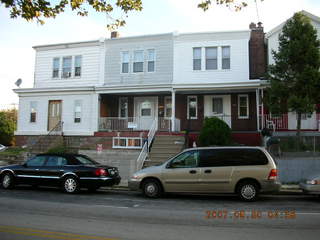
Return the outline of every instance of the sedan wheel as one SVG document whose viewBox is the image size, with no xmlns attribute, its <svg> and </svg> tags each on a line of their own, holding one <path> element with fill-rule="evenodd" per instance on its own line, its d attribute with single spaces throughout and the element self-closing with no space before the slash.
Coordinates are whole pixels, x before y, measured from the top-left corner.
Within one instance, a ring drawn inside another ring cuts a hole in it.
<svg viewBox="0 0 320 240">
<path fill-rule="evenodd" d="M 2 180 L 2 186 L 4 189 L 8 189 L 12 188 L 14 184 L 14 180 L 12 174 L 8 173 L 7 173 L 3 175 Z"/>
<path fill-rule="evenodd" d="M 65 179 L 63 184 L 64 190 L 65 192 L 70 193 L 75 193 L 79 191 L 79 185 L 77 180 L 73 177 L 68 177 L 66 178 Z"/>
<path fill-rule="evenodd" d="M 258 196 L 259 190 L 256 184 L 252 182 L 246 182 L 241 184 L 240 184 L 237 191 L 240 198 L 245 201 L 254 201 L 256 200 Z"/>
<path fill-rule="evenodd" d="M 162 189 L 159 183 L 155 180 L 146 180 L 143 184 L 143 188 L 142 188 L 144 195 L 151 198 L 155 198 L 159 197 L 162 193 Z"/>
</svg>

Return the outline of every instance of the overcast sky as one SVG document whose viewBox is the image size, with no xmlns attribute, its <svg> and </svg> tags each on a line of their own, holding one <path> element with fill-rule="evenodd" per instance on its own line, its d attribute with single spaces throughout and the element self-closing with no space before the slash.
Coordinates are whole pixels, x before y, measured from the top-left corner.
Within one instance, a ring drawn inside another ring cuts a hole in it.
<svg viewBox="0 0 320 240">
<path fill-rule="evenodd" d="M 266 32 L 272 29 L 293 15 L 297 11 L 305 10 L 315 15 L 320 16 L 320 0 L 266 0 L 258 3 L 259 20 L 257 14 L 256 7 L 253 0 L 248 0 L 249 6 L 240 12 L 235 12 L 225 7 L 219 6 L 214 6 L 209 11 L 204 12 L 196 7 L 201 0 L 143 0 L 144 8 L 142 12 L 129 14 L 126 26 L 119 29 L 120 36 L 128 36 L 171 32 L 175 31 L 182 32 L 216 31 L 243 30 L 248 29 L 249 23 L 261 21 L 264 25 Z M 8 10 L 0 4 L 0 79 L 1 83 L 0 94 L 0 107 L 6 104 L 14 103 L 18 103 L 18 97 L 11 91 L 15 87 L 14 82 L 20 77 L 23 81 L 21 88 L 28 88 L 33 86 L 33 79 L 35 54 L 31 46 L 45 44 L 98 39 L 102 37 L 109 37 L 110 33 L 106 29 L 107 21 L 106 14 L 98 13 L 91 11 L 88 17 L 81 17 L 70 11 L 67 11 L 56 18 L 52 20 L 46 20 L 46 25 L 40 25 L 34 22 L 29 22 L 19 19 L 10 19 Z"/>
</svg>

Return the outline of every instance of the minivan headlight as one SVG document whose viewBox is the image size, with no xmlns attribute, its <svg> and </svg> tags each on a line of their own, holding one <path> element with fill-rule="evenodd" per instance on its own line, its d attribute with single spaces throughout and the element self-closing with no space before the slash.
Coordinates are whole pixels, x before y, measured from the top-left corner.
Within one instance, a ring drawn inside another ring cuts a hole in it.
<svg viewBox="0 0 320 240">
<path fill-rule="evenodd" d="M 307 180 L 306 183 L 311 185 L 315 185 L 320 184 L 320 180 Z"/>
<path fill-rule="evenodd" d="M 142 177 L 138 174 L 133 174 L 132 177 L 132 179 L 140 179 Z"/>
</svg>

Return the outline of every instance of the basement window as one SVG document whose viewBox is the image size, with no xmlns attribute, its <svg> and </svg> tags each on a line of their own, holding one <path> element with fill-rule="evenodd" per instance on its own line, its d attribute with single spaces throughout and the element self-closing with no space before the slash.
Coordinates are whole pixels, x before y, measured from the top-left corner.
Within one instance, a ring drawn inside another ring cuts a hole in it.
<svg viewBox="0 0 320 240">
<path fill-rule="evenodd" d="M 138 137 L 113 137 L 113 142 L 112 140 L 113 146 L 111 147 L 115 148 L 124 149 L 141 149 L 142 147 L 142 145 L 143 139 Z"/>
</svg>

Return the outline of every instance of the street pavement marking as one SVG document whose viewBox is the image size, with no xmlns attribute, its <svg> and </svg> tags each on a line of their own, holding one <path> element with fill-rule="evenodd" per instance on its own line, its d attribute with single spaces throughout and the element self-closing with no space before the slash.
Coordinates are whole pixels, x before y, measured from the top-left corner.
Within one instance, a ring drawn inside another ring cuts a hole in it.
<svg viewBox="0 0 320 240">
<path fill-rule="evenodd" d="M 67 240 L 117 240 L 113 238 L 108 238 L 96 236 L 92 236 L 77 234 L 58 232 L 48 231 L 36 229 L 10 226 L 0 226 L 0 232 L 3 232 L 16 234 L 28 236 L 36 236 L 44 238 L 60 239 Z"/>
</svg>

